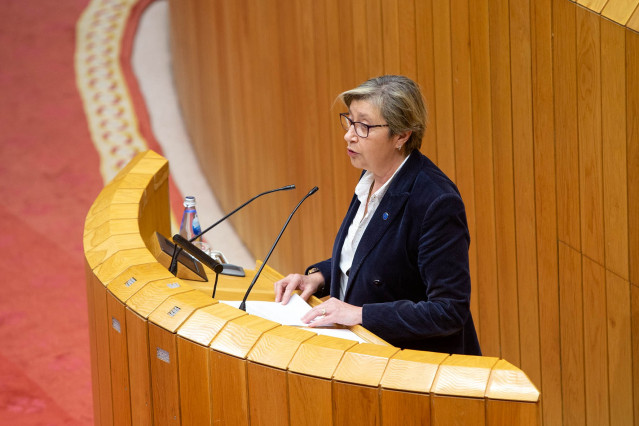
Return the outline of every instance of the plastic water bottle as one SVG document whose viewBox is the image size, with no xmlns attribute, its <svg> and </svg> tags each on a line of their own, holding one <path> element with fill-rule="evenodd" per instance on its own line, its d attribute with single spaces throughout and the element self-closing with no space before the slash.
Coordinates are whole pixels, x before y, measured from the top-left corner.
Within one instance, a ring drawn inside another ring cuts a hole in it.
<svg viewBox="0 0 639 426">
<path fill-rule="evenodd" d="M 186 196 L 183 204 L 184 206 L 184 210 L 179 233 L 181 236 L 190 241 L 195 236 L 201 234 L 201 229 L 196 209 L 196 201 L 194 196 Z M 196 240 L 197 241 L 201 241 L 201 237 Z"/>
</svg>

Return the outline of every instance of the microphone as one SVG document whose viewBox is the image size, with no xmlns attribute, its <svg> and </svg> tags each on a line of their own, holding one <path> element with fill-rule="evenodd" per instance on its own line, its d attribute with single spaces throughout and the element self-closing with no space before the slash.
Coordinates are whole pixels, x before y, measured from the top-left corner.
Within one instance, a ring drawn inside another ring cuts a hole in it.
<svg viewBox="0 0 639 426">
<path fill-rule="evenodd" d="M 212 258 L 205 253 L 199 248 L 193 244 L 190 240 L 185 239 L 182 235 L 176 233 L 173 237 L 174 242 L 180 247 L 211 269 L 218 275 L 223 269 L 223 265 Z"/>
<path fill-rule="evenodd" d="M 187 242 L 191 243 L 241 209 L 256 199 L 264 195 L 275 192 L 294 189 L 296 185 L 289 185 L 266 191 L 259 194 L 250 199 L 246 202 L 232 211 L 197 235 L 196 235 Z M 182 245 L 178 247 L 179 243 L 175 245 L 170 265 L 168 269 L 174 276 L 177 274 L 177 263 L 179 254 L 184 246 Z M 191 244 L 190 249 L 195 249 L 205 255 L 201 250 Z M 180 237 L 184 241 L 188 241 L 184 238 Z M 178 234 L 177 234 L 173 238 L 175 242 L 175 239 Z"/>
<path fill-rule="evenodd" d="M 186 239 L 178 233 L 173 237 L 175 244 L 175 250 L 177 253 L 179 249 L 184 249 L 185 251 L 210 268 L 215 272 L 215 280 L 212 295 L 213 299 L 215 296 L 219 275 L 223 270 L 224 266 L 212 258 L 205 253 L 198 247 L 194 245 L 191 241 Z"/>
<path fill-rule="evenodd" d="M 304 201 L 320 189 L 316 186 L 308 192 L 309 193 L 304 196 L 291 213 L 288 218 L 263 262 L 262 263 L 258 271 L 255 275 L 245 294 L 245 295 L 239 307 L 240 310 L 246 311 L 246 301 L 252 289 L 260 275 L 263 269 L 270 257 L 272 253 L 279 241 L 282 235 L 292 218 L 295 213 Z"/>
</svg>

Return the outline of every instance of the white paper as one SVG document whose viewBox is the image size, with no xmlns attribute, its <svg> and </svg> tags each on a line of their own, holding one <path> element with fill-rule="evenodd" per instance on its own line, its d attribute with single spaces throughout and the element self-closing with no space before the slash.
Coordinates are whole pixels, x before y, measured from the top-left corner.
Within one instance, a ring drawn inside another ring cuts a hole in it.
<svg viewBox="0 0 639 426">
<path fill-rule="evenodd" d="M 298 295 L 294 293 L 288 303 L 285 306 L 278 302 L 256 301 L 246 301 L 246 312 L 252 315 L 256 315 L 269 320 L 285 325 L 300 327 L 317 334 L 328 335 L 345 339 L 357 341 L 361 343 L 367 342 L 348 329 L 334 328 L 311 328 L 305 323 L 301 322 L 301 317 L 311 309 L 311 306 Z M 238 308 L 242 301 L 219 301 L 222 303 Z"/>
<path fill-rule="evenodd" d="M 310 305 L 297 294 L 293 294 L 287 305 L 283 305 L 279 302 L 257 301 L 246 301 L 246 312 L 284 325 L 299 326 L 307 326 L 300 319 L 303 315 L 311 309 Z M 221 302 L 239 309 L 240 301 L 221 301 Z"/>
</svg>

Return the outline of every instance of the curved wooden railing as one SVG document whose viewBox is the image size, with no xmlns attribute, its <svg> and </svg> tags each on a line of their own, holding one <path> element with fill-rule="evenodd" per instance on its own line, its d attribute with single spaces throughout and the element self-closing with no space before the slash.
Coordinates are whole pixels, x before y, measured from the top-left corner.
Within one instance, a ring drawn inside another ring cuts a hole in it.
<svg viewBox="0 0 639 426">
<path fill-rule="evenodd" d="M 366 332 L 357 333 L 376 343 L 359 343 L 282 325 L 235 309 L 210 297 L 212 283 L 176 279 L 157 259 L 160 253 L 154 235 L 156 231 L 169 236 L 168 162 L 151 151 L 138 155 L 99 195 L 86 217 L 84 238 L 96 425 L 218 425 L 302 425 L 438 424 L 537 425 L 539 417 L 539 393 L 522 371 L 500 358 L 451 355 L 394 348 Z M 256 271 L 247 271 L 247 278 L 220 277 L 218 289 L 220 299 L 238 300 Z M 267 267 L 255 286 L 255 298 L 272 301 L 272 282 L 281 276 Z"/>
</svg>

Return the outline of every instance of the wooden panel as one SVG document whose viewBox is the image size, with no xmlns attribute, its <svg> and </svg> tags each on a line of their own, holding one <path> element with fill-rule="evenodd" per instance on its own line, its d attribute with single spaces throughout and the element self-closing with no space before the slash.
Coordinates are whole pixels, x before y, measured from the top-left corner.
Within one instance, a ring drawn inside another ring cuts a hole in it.
<svg viewBox="0 0 639 426">
<path fill-rule="evenodd" d="M 288 378 L 289 400 L 289 409 L 290 423 L 293 425 L 311 425 L 324 426 L 331 425 L 333 416 L 332 405 L 333 400 L 332 393 L 332 382 L 329 380 L 311 377 L 304 375 L 289 372 L 287 376 Z"/>
<path fill-rule="evenodd" d="M 577 0 L 577 3 L 594 11 L 598 13 L 600 13 L 603 8 L 608 2 L 610 0 Z"/>
<path fill-rule="evenodd" d="M 171 296 L 177 294 L 193 290 L 190 286 L 178 278 L 172 277 L 151 282 L 146 285 L 127 300 L 127 306 L 138 314 L 146 318 L 160 305 Z"/>
<path fill-rule="evenodd" d="M 400 74 L 400 51 L 398 47 L 400 43 L 400 25 L 399 21 L 397 0 L 381 0 L 382 4 L 382 31 L 384 35 L 383 41 L 384 63 L 384 74 Z"/>
<path fill-rule="evenodd" d="M 263 333 L 273 328 L 280 326 L 280 324 L 252 315 L 245 315 L 228 322 L 211 343 L 211 348 L 235 356 L 245 358 L 249 352 Z"/>
<path fill-rule="evenodd" d="M 175 333 L 182 323 L 195 311 L 203 307 L 208 306 L 213 304 L 217 304 L 217 300 L 213 299 L 208 295 L 201 291 L 195 290 L 180 293 L 170 297 L 155 309 L 149 316 L 149 321 L 171 332 Z"/>
<path fill-rule="evenodd" d="M 263 425 L 268 426 L 289 425 L 289 416 L 287 378 L 286 371 L 269 367 L 251 362 L 248 362 L 247 368 L 249 401 L 249 409 L 251 425 Z"/>
<path fill-rule="evenodd" d="M 630 283 L 608 271 L 606 275 L 607 327 L 608 381 L 610 401 L 610 425 L 625 424 L 633 424 L 633 387 L 631 371 L 633 371 L 632 354 L 631 291 Z"/>
<path fill-rule="evenodd" d="M 343 356 L 344 352 L 356 344 L 355 342 L 322 335 L 317 335 L 301 344 L 298 351 L 295 354 L 288 367 L 290 371 L 318 377 L 326 379 L 331 379 L 335 371 Z"/>
<path fill-rule="evenodd" d="M 484 398 L 492 369 L 499 359 L 492 357 L 485 357 L 458 355 L 452 355 L 441 363 L 431 389 L 431 393 L 442 395 L 462 396 L 476 398 Z"/>
<path fill-rule="evenodd" d="M 256 343 L 251 351 L 248 355 L 249 360 L 285 370 L 301 344 L 301 343 L 317 335 L 315 333 L 295 327 L 281 326 L 264 333 Z"/>
<path fill-rule="evenodd" d="M 370 26 L 377 24 L 377 34 L 373 36 L 373 41 L 379 41 L 378 52 L 374 52 L 375 56 L 381 60 L 380 67 L 383 70 L 383 55 L 384 51 L 381 36 L 384 32 L 378 31 L 382 24 L 383 14 L 381 13 L 381 1 L 367 5 L 365 0 L 353 0 L 349 2 L 344 2 L 343 7 L 350 7 L 352 11 L 353 16 L 367 16 L 361 23 L 356 20 L 352 22 L 353 45 L 353 57 L 356 63 L 361 64 L 367 64 L 373 59 L 369 57 L 370 48 L 367 41 L 369 34 L 369 30 Z M 371 77 L 366 66 L 362 66 L 355 69 L 354 77 L 359 81 L 364 81 Z M 388 38 L 396 38 L 397 34 L 393 34 Z M 372 16 L 373 18 L 372 23 L 367 20 Z M 389 18 L 394 17 L 390 13 Z"/>
<path fill-rule="evenodd" d="M 407 391 L 426 393 L 430 392 L 433 383 L 439 366 L 448 356 L 447 354 L 420 351 L 406 350 L 397 353 L 390 359 L 380 384 L 384 388 L 388 388 Z"/>
<path fill-rule="evenodd" d="M 630 286 L 631 296 L 631 317 L 632 343 L 633 383 L 633 395 L 634 415 L 635 421 L 639 421 L 639 392 L 636 390 L 639 389 L 639 368 L 635 368 L 639 363 L 639 287 L 632 285 Z"/>
<path fill-rule="evenodd" d="M 555 128 L 556 160 L 558 165 L 557 170 L 557 226 L 559 239 L 578 251 L 581 249 L 580 231 L 580 214 L 579 197 L 573 196 L 580 192 L 579 173 L 579 158 L 577 104 L 575 5 L 567 1 L 553 2 L 552 12 L 553 16 L 553 73 L 555 108 L 555 122 L 562 124 Z"/>
<path fill-rule="evenodd" d="M 99 278 L 102 283 L 109 283 L 128 268 L 134 265 L 138 265 L 156 262 L 155 257 L 151 254 L 147 248 L 138 248 L 140 249 L 123 250 L 116 253 L 94 269 L 95 276 Z"/>
<path fill-rule="evenodd" d="M 307 174 L 300 171 L 306 166 L 304 161 L 300 162 L 299 158 L 305 159 L 310 158 L 305 143 L 294 150 L 286 148 L 287 144 L 294 140 L 293 135 L 297 138 L 301 138 L 309 144 L 313 144 L 312 138 L 308 137 L 311 117 L 305 114 L 299 114 L 298 99 L 309 99 L 310 106 L 312 96 L 307 92 L 313 88 L 313 73 L 305 67 L 309 61 L 306 57 L 312 52 L 302 52 L 300 20 L 298 10 L 300 2 L 288 3 L 276 2 L 279 21 L 288 23 L 281 26 L 278 32 L 281 39 L 287 41 L 279 45 L 280 49 L 277 57 L 280 67 L 279 72 L 284 85 L 299 88 L 295 91 L 283 89 L 277 96 L 281 98 L 282 102 L 280 109 L 284 115 L 284 121 L 290 117 L 296 117 L 290 124 L 279 143 L 282 149 L 281 158 L 289 167 L 278 167 L 271 172 L 276 176 L 287 181 L 299 182 L 299 177 Z M 276 259 L 286 259 L 297 266 L 302 264 L 303 249 L 295 248 L 296 235 L 301 235 L 301 225 L 304 215 L 300 214 L 296 221 L 292 221 L 277 250 Z M 301 188 L 297 194 L 283 194 L 294 206 L 294 199 L 301 199 L 300 192 L 310 189 Z M 276 222 L 282 222 L 287 215 L 285 211 L 289 208 L 281 208 L 280 215 Z M 305 80 L 308 85 L 301 82 Z M 313 224 L 304 224 L 308 226 Z"/>
<path fill-rule="evenodd" d="M 607 329 L 606 306 L 606 284 L 605 269 L 585 256 L 583 256 L 583 291 L 584 309 L 583 313 L 584 323 L 584 349 L 585 373 L 585 390 L 586 414 L 588 423 L 605 426 L 609 424 L 609 409 L 607 341 Z"/>
<path fill-rule="evenodd" d="M 135 217 L 128 219 L 118 219 L 110 220 L 85 233 L 83 238 L 83 242 L 85 253 L 102 243 L 112 235 L 132 234 L 134 233 L 139 234 L 138 221 Z"/>
<path fill-rule="evenodd" d="M 628 219 L 630 281 L 635 285 L 639 285 L 639 183 L 639 137 L 639 121 L 635 118 L 639 116 L 639 59 L 634 52 L 639 51 L 639 34 L 626 30 L 626 104 L 627 142 L 627 165 Z"/>
<path fill-rule="evenodd" d="M 606 5 L 601 12 L 602 15 L 614 21 L 625 25 L 628 20 L 639 4 L 639 0 L 617 0 L 613 1 L 609 1 Z"/>
<path fill-rule="evenodd" d="M 509 16 L 508 2 L 503 0 L 491 0 L 489 4 L 490 28 L 491 76 L 494 161 L 495 211 L 497 255 L 497 276 L 499 297 L 500 329 L 500 355 L 519 365 L 520 354 L 519 347 L 519 321 L 517 309 L 518 296 L 517 289 L 516 251 L 511 248 L 515 246 L 515 226 L 513 182 L 513 151 L 511 105 L 511 86 Z"/>
<path fill-rule="evenodd" d="M 473 126 L 473 156 L 475 164 L 476 235 L 477 255 L 477 290 L 481 303 L 478 321 L 481 340 L 482 354 L 494 356 L 500 354 L 498 293 L 496 263 L 495 218 L 493 172 L 492 119 L 491 112 L 489 26 L 489 14 L 487 0 L 475 2 L 469 13 L 471 64 L 473 70 L 471 83 Z"/>
<path fill-rule="evenodd" d="M 109 292 L 107 292 L 107 313 L 109 328 L 109 350 L 112 388 L 113 394 L 113 417 L 114 425 L 132 425 L 131 404 L 128 356 L 126 318 L 126 313 L 125 306 L 114 296 Z"/>
<path fill-rule="evenodd" d="M 428 112 L 428 117 L 427 126 L 422 143 L 421 152 L 430 158 L 433 162 L 437 164 L 436 112 L 433 108 L 435 96 L 434 75 L 435 77 L 434 50 L 432 32 L 433 26 L 432 5 L 432 1 L 417 1 L 415 7 L 417 32 L 416 30 L 416 48 L 420 55 L 417 65 L 418 76 L 416 80 L 420 86 Z"/>
<path fill-rule="evenodd" d="M 248 69 L 244 56 L 250 53 L 242 47 L 249 47 L 243 44 L 245 40 L 244 36 L 247 32 L 247 22 L 240 11 L 247 8 L 242 2 L 221 2 L 214 12 L 222 17 L 220 29 L 224 35 L 223 39 L 225 55 L 221 62 L 225 70 L 225 79 L 230 90 L 225 102 L 228 106 L 229 112 L 228 120 L 229 132 L 227 136 L 229 141 L 238 141 L 238 143 L 227 143 L 225 150 L 220 153 L 229 163 L 225 173 L 228 179 L 223 190 L 228 192 L 226 198 L 231 206 L 239 204 L 240 186 L 247 169 L 238 167 L 242 163 L 239 159 L 239 155 L 243 151 L 242 146 L 249 128 L 244 121 L 246 112 L 249 108 L 246 103 L 248 86 L 241 83 L 244 79 L 244 74 Z M 273 111 L 279 108 L 272 108 Z"/>
<path fill-rule="evenodd" d="M 93 215 L 90 212 L 85 222 L 85 229 L 90 230 L 95 228 L 107 222 L 113 218 L 123 219 L 132 218 L 134 219 L 138 217 L 139 211 L 139 204 L 113 204 L 107 206 L 101 211 Z"/>
<path fill-rule="evenodd" d="M 582 276 L 581 257 L 579 253 L 560 242 L 558 251 L 559 259 L 559 279 L 561 319 L 561 371 L 563 403 L 563 421 L 567 424 L 585 424 L 586 420 L 584 368 L 584 326 Z"/>
<path fill-rule="evenodd" d="M 131 393 L 132 421 L 134 425 L 153 425 L 153 404 L 151 390 L 151 379 L 150 374 L 149 351 L 148 324 L 146 320 L 139 316 L 129 309 L 126 309 L 127 339 Z"/>
<path fill-rule="evenodd" d="M 389 360 L 399 349 L 388 346 L 381 346 L 367 343 L 363 343 L 350 348 L 344 355 L 334 374 L 334 379 L 346 382 L 357 383 L 370 386 L 378 386 Z"/>
<path fill-rule="evenodd" d="M 415 0 L 398 0 L 398 20 L 400 24 L 401 32 L 401 40 L 398 44 L 400 53 L 400 73 L 412 79 L 417 79 L 417 62 L 418 58 L 416 54 L 416 31 L 415 8 Z"/>
<path fill-rule="evenodd" d="M 540 353 L 541 375 L 536 383 L 541 386 L 543 411 L 542 416 L 543 424 L 561 424 L 562 415 L 559 304 L 557 250 L 556 164 L 554 138 L 553 57 L 552 38 L 552 2 L 548 0 L 539 0 L 531 3 L 532 25 L 531 24 L 532 39 L 533 125 L 535 177 L 535 203 L 537 223 L 536 232 L 538 266 L 537 271 L 539 302 Z"/>
<path fill-rule="evenodd" d="M 627 23 L 627 27 L 635 31 L 639 31 L 639 8 L 637 8 L 633 13 Z"/>
<path fill-rule="evenodd" d="M 353 12 L 356 17 L 365 9 L 366 17 L 365 21 L 366 29 L 366 61 L 368 65 L 366 69 L 368 76 L 384 75 L 384 41 L 383 32 L 378 30 L 382 27 L 384 16 L 382 12 L 382 5 L 381 0 L 367 0 L 359 2 L 353 2 Z M 355 32 L 359 24 L 355 19 L 353 22 Z"/>
<path fill-rule="evenodd" d="M 322 158 L 327 152 L 327 145 L 335 147 L 336 143 L 331 143 L 329 126 L 317 126 L 318 122 L 331 123 L 338 129 L 337 117 L 332 115 L 328 107 L 333 101 L 335 93 L 328 93 L 327 79 L 328 73 L 327 52 L 329 48 L 326 33 L 326 2 L 307 0 L 299 3 L 295 20 L 299 22 L 301 58 L 300 63 L 306 65 L 302 75 L 310 77 L 310 84 L 304 86 L 305 91 L 303 94 L 309 107 L 317 112 L 312 115 L 304 115 L 305 138 L 309 143 L 300 144 L 307 159 Z M 319 223 L 331 223 L 333 218 L 332 209 L 323 208 L 324 203 L 332 202 L 331 192 L 332 180 L 332 165 L 327 162 L 306 161 L 296 166 L 303 170 L 296 169 L 291 181 L 296 183 L 300 189 L 299 195 L 317 185 L 322 191 L 306 201 L 303 212 L 299 216 L 299 227 L 288 234 L 292 241 L 291 245 L 297 250 L 302 249 L 300 263 L 308 262 L 312 259 L 321 259 L 327 256 L 325 248 L 331 246 L 334 234 L 325 231 L 318 239 L 316 244 L 304 244 L 300 246 L 295 243 L 298 238 L 293 232 L 304 234 L 306 229 L 311 229 Z M 381 69 L 381 36 L 378 32 L 371 40 L 379 40 L 380 46 L 375 48 L 380 59 L 379 64 Z M 371 60 L 375 57 L 368 56 L 367 60 Z"/>
<path fill-rule="evenodd" d="M 91 267 L 95 268 L 106 260 L 120 250 L 144 248 L 145 246 L 144 242 L 139 234 L 134 234 L 114 235 L 109 237 L 101 243 L 85 253 L 86 259 Z"/>
<path fill-rule="evenodd" d="M 100 281 L 96 280 L 92 282 L 94 318 L 96 342 L 98 382 L 99 386 L 100 414 L 100 425 L 113 425 L 113 401 L 109 353 L 109 329 L 110 321 L 108 317 L 107 310 L 106 288 Z"/>
<path fill-rule="evenodd" d="M 248 425 L 248 405 L 246 361 L 214 350 L 210 350 L 210 368 L 211 398 L 212 420 L 213 424 L 240 425 Z"/>
<path fill-rule="evenodd" d="M 485 412 L 485 399 L 449 397 L 445 396 L 433 395 L 431 398 L 431 426 L 455 426 L 459 425 L 472 426 L 482 426 L 486 425 Z"/>
<path fill-rule="evenodd" d="M 540 396 L 539 392 L 531 382 L 525 373 L 507 361 L 501 359 L 492 368 L 485 395 L 485 398 L 515 401 L 537 402 Z"/>
<path fill-rule="evenodd" d="M 628 280 L 628 199 L 626 185 L 627 178 L 626 167 L 626 105 L 624 92 L 626 88 L 625 57 L 625 36 L 623 28 L 606 20 L 601 20 L 601 60 L 602 132 L 603 158 L 603 193 L 605 241 L 605 263 L 606 268 Z"/>
<path fill-rule="evenodd" d="M 580 189 L 581 235 L 582 245 L 582 253 L 600 264 L 604 264 L 603 180 L 602 163 L 601 115 L 601 85 L 600 42 L 599 17 L 582 8 L 576 8 L 577 48 L 577 83 Z"/>
<path fill-rule="evenodd" d="M 379 391 L 377 387 L 371 387 L 356 385 L 334 381 L 332 386 L 333 398 L 333 425 L 338 426 L 349 426 L 353 424 L 353 419 L 357 419 L 358 424 L 380 426 L 380 404 L 378 394 Z"/>
<path fill-rule="evenodd" d="M 181 425 L 179 386 L 178 375 L 177 344 L 175 335 L 153 324 L 149 324 L 149 350 L 151 381 L 152 385 L 154 425 Z"/>
<path fill-rule="evenodd" d="M 535 171 L 533 130 L 532 51 L 531 6 L 529 0 L 512 0 L 510 8 L 510 46 L 512 85 L 517 89 L 512 91 L 513 176 L 514 182 L 514 199 L 516 234 L 516 259 L 519 326 L 520 358 L 519 364 L 539 387 L 541 380 L 540 341 L 539 318 L 539 300 L 537 284 L 537 271 L 535 197 Z"/>
<path fill-rule="evenodd" d="M 96 426 L 101 426 L 100 404 L 99 393 L 100 395 L 99 381 L 98 360 L 96 327 L 95 322 L 95 303 L 93 293 L 93 287 L 98 280 L 94 275 L 92 270 L 85 259 L 86 292 L 87 296 L 88 319 L 90 354 L 91 378 L 93 402 L 93 408 L 94 422 Z"/>
<path fill-rule="evenodd" d="M 148 159 L 146 160 L 142 159 L 133 167 L 129 173 L 122 175 L 119 179 L 119 190 L 126 189 L 148 189 L 148 193 L 153 193 L 155 189 L 154 186 L 154 176 L 156 172 L 159 179 L 161 175 L 164 179 L 168 178 L 168 160 L 159 157 L 155 160 Z M 157 170 L 163 167 L 165 169 L 161 172 Z"/>
<path fill-rule="evenodd" d="M 343 2 L 336 0 L 327 0 L 327 17 L 333 17 L 333 23 L 328 18 L 326 25 L 329 50 L 328 64 L 340 63 L 340 67 L 328 66 L 330 96 L 335 96 L 359 83 L 354 77 L 356 66 L 352 53 L 353 37 L 352 26 L 355 21 L 352 8 L 343 7 Z M 357 181 L 358 175 L 345 154 L 343 139 L 344 133 L 340 126 L 332 125 L 330 160 L 333 166 L 333 173 L 332 180 L 334 193 L 330 204 L 333 211 L 333 225 L 326 228 L 334 231 L 333 236 L 335 235 L 353 195 L 352 191 Z M 331 123 L 335 123 L 338 113 L 344 111 L 344 106 L 339 103 L 331 109 L 332 113 Z M 349 188 L 339 189 L 338 182 L 343 183 Z M 330 251 L 327 247 L 325 257 L 329 256 Z M 335 148 L 331 147 L 335 143 Z"/>
<path fill-rule="evenodd" d="M 450 13 L 450 6 L 448 2 L 434 1 L 432 10 L 433 16 L 433 40 L 435 63 L 437 70 L 434 75 L 435 93 L 435 98 L 431 100 L 437 113 L 436 139 L 437 143 L 437 164 L 451 179 L 455 181 L 455 139 L 453 121 L 452 86 L 452 73 Z"/>
<path fill-rule="evenodd" d="M 510 425 L 531 426 L 537 426 L 539 423 L 539 406 L 531 403 L 508 403 L 503 401 L 487 399 L 486 402 L 486 424 L 493 426 L 506 426 Z"/>
<path fill-rule="evenodd" d="M 107 284 L 108 289 L 116 298 L 125 303 L 129 298 L 143 287 L 149 282 L 165 278 L 173 278 L 172 274 L 165 268 L 156 262 L 144 264 L 134 265 L 127 269 Z"/>
<path fill-rule="evenodd" d="M 167 174 L 163 183 L 153 191 L 153 188 L 148 188 L 149 196 L 147 204 L 141 207 L 140 215 L 148 217 L 140 223 L 140 233 L 146 245 L 150 250 L 154 250 L 157 241 L 155 233 L 157 232 L 163 235 L 171 235 L 171 211 L 168 204 L 169 183 L 168 176 L 168 167 Z M 160 195 L 163 193 L 167 195 Z"/>
<path fill-rule="evenodd" d="M 247 314 L 224 303 L 218 303 L 198 310 L 182 324 L 182 326 L 178 329 L 177 334 L 202 345 L 209 346 L 212 340 L 226 324 L 229 321 Z"/>
<path fill-rule="evenodd" d="M 222 28 L 224 16 L 220 12 L 221 2 L 217 1 L 205 2 L 190 0 L 193 6 L 185 5 L 181 15 L 188 15 L 177 26 L 187 25 L 190 29 L 183 31 L 187 34 L 194 30 L 203 44 L 209 47 L 205 50 L 211 54 L 199 55 L 197 62 L 197 74 L 201 80 L 200 86 L 206 95 L 201 98 L 201 112 L 212 121 L 215 119 L 219 122 L 228 123 L 230 112 L 221 101 L 228 96 L 229 89 L 228 85 L 222 83 L 226 76 L 223 65 L 226 54 L 223 43 L 224 34 L 220 32 L 216 37 L 212 37 L 210 27 Z M 230 177 L 227 172 L 231 165 L 229 161 L 216 163 L 216 167 L 202 167 L 203 172 L 210 182 L 217 182 L 212 187 L 222 206 L 226 207 Z M 203 158 L 216 158 L 226 153 L 228 149 L 227 144 L 204 143 L 200 140 L 193 140 Z M 206 132 L 206 136 L 208 140 L 220 141 L 229 140 L 228 135 L 230 131 L 229 126 L 221 126 L 209 125 L 205 123 L 202 133 Z M 175 52 L 180 50 L 184 42 L 177 37 L 171 47 L 175 58 L 179 57 Z M 188 79 L 192 76 L 176 76 L 176 80 Z M 175 2 L 175 9 L 180 10 L 180 2 Z M 183 64 L 187 63 L 188 58 L 180 60 Z M 182 104 L 190 100 L 182 99 Z M 199 96 L 199 94 L 192 94 L 189 96 Z M 190 55 L 192 50 L 187 50 Z M 194 18 L 195 22 L 189 21 Z"/>
<path fill-rule="evenodd" d="M 177 359 L 179 375 L 180 412 L 182 425 L 191 425 L 195 426 L 202 425 L 211 424 L 210 390 L 209 363 L 209 348 L 195 344 L 183 338 L 178 336 L 177 341 Z"/>
<path fill-rule="evenodd" d="M 453 108 L 454 124 L 455 168 L 455 182 L 462 196 L 465 206 L 471 243 L 469 249 L 469 262 L 471 282 L 473 286 L 477 284 L 477 256 L 475 213 L 474 165 L 473 152 L 472 121 L 471 76 L 469 20 L 468 2 L 451 2 L 451 35 Z M 475 322 L 475 326 L 478 328 L 479 308 L 478 290 L 474 286 L 471 294 L 471 309 Z"/>
<path fill-rule="evenodd" d="M 385 426 L 390 425 L 403 426 L 407 425 L 424 426 L 428 426 L 431 424 L 430 417 L 430 396 L 426 394 L 403 392 L 383 389 L 380 396 L 381 402 L 381 423 Z"/>
<path fill-rule="evenodd" d="M 110 200 L 110 204 L 136 204 L 140 206 L 145 204 L 147 195 L 146 194 L 145 188 L 129 188 L 125 189 L 119 188 L 114 194 L 112 200 Z"/>
<path fill-rule="evenodd" d="M 113 198 L 118 190 L 119 186 L 120 180 L 113 182 L 105 187 L 101 192 L 99 198 L 95 200 L 89 211 L 89 215 L 96 215 L 107 209 L 112 204 Z M 128 204 L 132 204 L 136 206 L 136 213 L 139 208 L 139 204 L 134 200 Z M 125 218 L 129 216 L 119 217 L 117 218 Z M 137 214 L 133 217 L 137 217 Z"/>
</svg>

